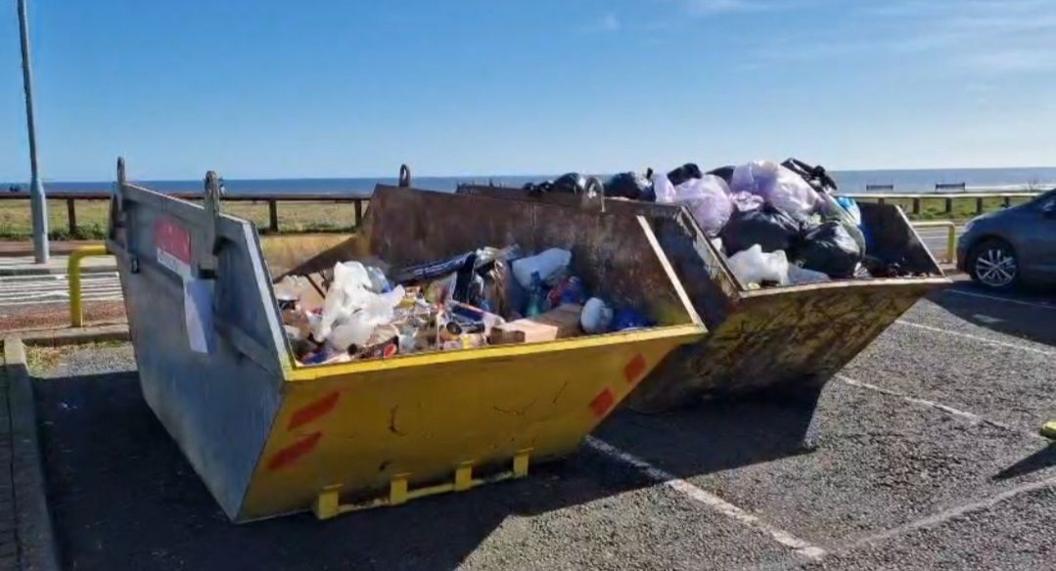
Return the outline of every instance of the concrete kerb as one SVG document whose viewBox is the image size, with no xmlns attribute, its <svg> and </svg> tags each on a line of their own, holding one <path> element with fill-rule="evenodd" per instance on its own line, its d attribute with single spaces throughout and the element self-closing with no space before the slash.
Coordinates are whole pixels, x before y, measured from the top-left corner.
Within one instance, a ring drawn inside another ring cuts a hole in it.
<svg viewBox="0 0 1056 571">
<path fill-rule="evenodd" d="M 58 549 L 53 533 L 47 501 L 42 459 L 38 436 L 32 382 L 29 375 L 24 345 L 18 336 L 7 336 L 3 342 L 4 362 L 3 373 L 8 379 L 9 401 L 12 430 L 13 486 L 17 538 L 21 569 L 29 571 L 47 571 L 59 569 Z"/>
<path fill-rule="evenodd" d="M 128 324 L 109 324 L 79 328 L 66 328 L 19 332 L 18 336 L 24 344 L 34 346 L 50 346 L 54 347 L 112 341 L 130 341 Z"/>
<path fill-rule="evenodd" d="M 46 267 L 16 267 L 4 268 L 0 267 L 0 277 L 35 276 L 58 275 L 63 275 L 67 274 L 67 270 L 65 266 L 59 267 L 48 266 Z M 112 273 L 117 271 L 116 264 L 112 264 L 89 266 L 84 266 L 81 270 L 83 274 L 108 273 Z"/>
</svg>

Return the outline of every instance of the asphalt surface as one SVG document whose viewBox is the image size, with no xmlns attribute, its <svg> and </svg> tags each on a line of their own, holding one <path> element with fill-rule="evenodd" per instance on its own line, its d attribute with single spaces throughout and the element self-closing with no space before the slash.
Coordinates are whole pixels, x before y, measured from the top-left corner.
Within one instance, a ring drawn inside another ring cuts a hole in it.
<svg viewBox="0 0 1056 571">
<path fill-rule="evenodd" d="M 70 568 L 205 569 L 429 569 L 461 567 L 472 569 L 633 569 L 637 568 L 812 569 L 1054 568 L 1056 559 L 1056 448 L 1035 433 L 1056 411 L 1056 296 L 1038 293 L 999 299 L 959 283 L 955 289 L 920 302 L 827 385 L 815 411 L 779 401 L 709 402 L 670 414 L 645 416 L 622 411 L 606 422 L 574 457 L 535 468 L 528 479 L 317 522 L 307 514 L 240 526 L 230 525 L 140 396 L 132 351 L 128 345 L 77 349 L 35 372 L 50 503 L 65 565 Z M 803 440 L 815 416 L 816 443 L 804 447 Z"/>
</svg>

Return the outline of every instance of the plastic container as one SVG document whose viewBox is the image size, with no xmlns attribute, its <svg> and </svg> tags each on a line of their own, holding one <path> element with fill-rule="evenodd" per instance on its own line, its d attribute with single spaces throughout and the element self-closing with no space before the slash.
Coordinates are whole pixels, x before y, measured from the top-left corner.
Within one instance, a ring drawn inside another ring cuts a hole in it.
<svg viewBox="0 0 1056 571">
<path fill-rule="evenodd" d="M 531 464 L 568 455 L 674 347 L 698 340 L 704 329 L 646 222 L 632 217 L 603 216 L 545 204 L 526 206 L 509 201 L 379 186 L 373 197 L 363 232 L 311 258 L 302 247 L 272 243 L 266 260 L 253 224 L 222 213 L 213 173 L 202 206 L 128 184 L 120 167 L 111 212 L 110 251 L 116 254 L 144 397 L 228 516 L 237 523 L 311 509 L 322 519 L 356 509 L 397 504 L 430 494 L 467 490 L 487 482 L 525 476 Z M 511 240 L 530 252 L 558 246 L 573 251 L 573 270 L 589 284 L 603 284 L 610 297 L 641 309 L 660 325 L 648 329 L 527 344 L 488 347 L 310 367 L 297 366 L 283 331 L 269 268 L 324 267 L 371 252 L 394 264 L 422 263 L 484 245 L 504 245 Z M 185 324 L 191 314 L 199 318 L 204 343 L 194 343 Z M 188 300 L 187 290 L 212 292 Z M 485 212 L 489 215 L 466 219 L 465 212 Z M 292 235 L 271 240 L 299 240 Z"/>
</svg>

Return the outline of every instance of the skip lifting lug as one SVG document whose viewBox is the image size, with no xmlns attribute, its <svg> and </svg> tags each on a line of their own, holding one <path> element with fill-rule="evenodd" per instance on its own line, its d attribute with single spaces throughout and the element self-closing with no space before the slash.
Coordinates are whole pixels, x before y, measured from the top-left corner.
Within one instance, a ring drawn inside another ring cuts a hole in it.
<svg viewBox="0 0 1056 571">
<path fill-rule="evenodd" d="M 217 255 L 220 248 L 220 236 L 219 227 L 221 211 L 221 200 L 223 191 L 222 180 L 215 171 L 208 171 L 205 178 L 205 193 L 203 203 L 205 222 L 204 251 L 199 254 L 196 259 L 199 278 L 214 279 L 219 265 Z"/>
<path fill-rule="evenodd" d="M 405 164 L 401 164 L 399 171 L 398 186 L 402 188 L 411 188 L 411 172 L 409 167 Z"/>
</svg>

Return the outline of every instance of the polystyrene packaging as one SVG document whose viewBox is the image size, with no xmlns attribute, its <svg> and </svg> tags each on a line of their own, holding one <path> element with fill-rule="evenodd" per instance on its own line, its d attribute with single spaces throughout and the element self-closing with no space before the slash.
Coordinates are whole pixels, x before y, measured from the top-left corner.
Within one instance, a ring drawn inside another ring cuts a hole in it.
<svg viewBox="0 0 1056 571">
<path fill-rule="evenodd" d="M 789 262 L 784 251 L 780 250 L 769 253 L 764 253 L 760 245 L 756 244 L 728 258 L 728 264 L 732 272 L 745 284 L 760 284 L 764 282 L 775 282 L 781 285 L 789 285 Z"/>
<path fill-rule="evenodd" d="M 551 248 L 537 255 L 519 259 L 513 262 L 512 269 L 514 275 L 520 285 L 525 288 L 530 288 L 532 284 L 532 273 L 538 273 L 544 282 L 556 272 L 570 264 L 572 255 L 570 251 L 559 248 Z"/>
<path fill-rule="evenodd" d="M 705 175 L 701 178 L 692 178 L 673 188 L 673 197 L 668 202 L 686 206 L 703 230 L 710 236 L 714 236 L 719 233 L 728 221 L 733 211 L 733 205 L 730 199 L 728 186 L 724 180 L 714 175 Z M 660 190 L 657 189 L 657 202 L 666 202 L 661 199 Z"/>
<path fill-rule="evenodd" d="M 758 195 L 776 208 L 798 219 L 803 219 L 814 213 L 820 203 L 818 193 L 801 177 L 793 171 L 772 161 L 754 161 L 737 167 L 731 177 L 730 190 L 735 193 L 748 192 Z"/>
</svg>

